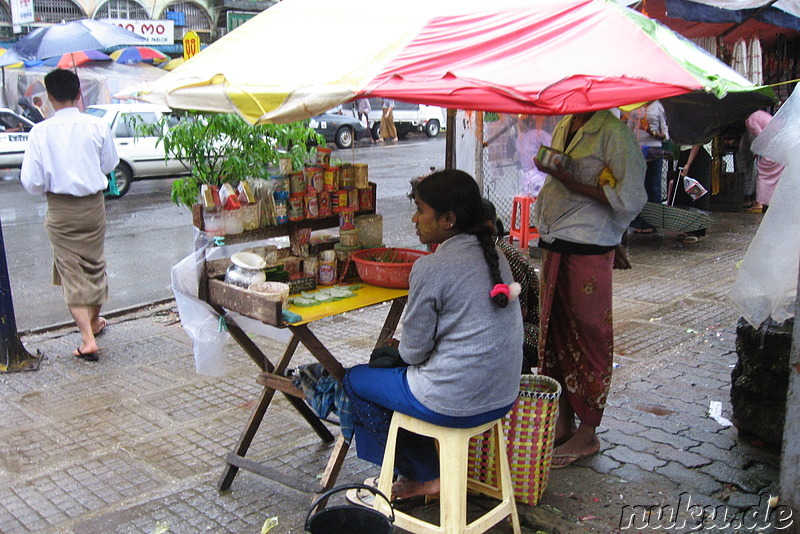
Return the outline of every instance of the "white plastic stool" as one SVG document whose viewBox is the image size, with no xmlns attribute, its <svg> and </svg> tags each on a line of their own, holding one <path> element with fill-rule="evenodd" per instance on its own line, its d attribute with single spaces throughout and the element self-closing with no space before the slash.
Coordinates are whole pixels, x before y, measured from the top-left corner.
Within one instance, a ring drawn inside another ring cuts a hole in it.
<svg viewBox="0 0 800 534">
<path fill-rule="evenodd" d="M 440 527 L 402 512 L 395 510 L 395 525 L 399 528 L 415 534 L 476 534 L 485 532 L 510 515 L 514 534 L 521 534 L 507 454 L 499 454 L 496 464 L 500 472 L 496 478 L 501 486 L 497 487 L 469 479 L 467 475 L 468 446 L 471 437 L 492 429 L 494 451 L 506 451 L 506 442 L 500 419 L 476 427 L 464 429 L 444 427 L 425 422 L 395 411 L 391 422 L 379 480 L 378 490 L 390 496 L 395 464 L 395 452 L 398 430 L 402 428 L 414 433 L 434 438 L 439 441 L 440 461 Z M 467 524 L 467 488 L 500 500 L 499 504 L 471 523 Z M 381 499 L 375 499 L 374 507 L 383 513 L 388 514 L 388 505 Z"/>
</svg>

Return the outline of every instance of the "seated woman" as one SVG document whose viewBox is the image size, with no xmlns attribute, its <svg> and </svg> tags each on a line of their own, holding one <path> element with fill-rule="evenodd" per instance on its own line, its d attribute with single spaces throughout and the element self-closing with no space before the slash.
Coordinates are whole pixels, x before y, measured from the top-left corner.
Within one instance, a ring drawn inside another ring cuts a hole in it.
<svg viewBox="0 0 800 534">
<path fill-rule="evenodd" d="M 522 374 L 530 374 L 532 368 L 538 367 L 539 306 L 539 279 L 534 267 L 528 259 L 502 235 L 503 231 L 501 221 L 497 218 L 496 209 L 493 203 L 487 199 L 483 199 L 483 203 L 485 219 L 494 237 L 496 246 L 505 256 L 509 263 L 514 280 L 521 286 L 519 298 L 523 321 L 524 334 Z"/>
<path fill-rule="evenodd" d="M 484 218 L 481 195 L 477 184 L 468 173 L 452 169 L 433 173 L 417 185 L 415 199 L 417 210 L 412 219 L 422 244 L 440 244 L 434 253 L 418 259 L 411 270 L 408 301 L 402 324 L 402 336 L 398 349 L 404 367 L 382 368 L 359 365 L 347 371 L 343 384 L 350 401 L 358 457 L 376 464 L 381 464 L 392 414 L 394 410 L 434 424 L 456 428 L 468 428 L 501 418 L 510 410 L 518 395 L 522 360 L 522 315 L 512 290 L 517 289 L 507 261 L 497 250 Z M 439 463 L 434 440 L 402 431 L 398 437 L 396 471 L 400 476 L 391 489 L 394 499 L 435 494 L 439 491 Z"/>
</svg>

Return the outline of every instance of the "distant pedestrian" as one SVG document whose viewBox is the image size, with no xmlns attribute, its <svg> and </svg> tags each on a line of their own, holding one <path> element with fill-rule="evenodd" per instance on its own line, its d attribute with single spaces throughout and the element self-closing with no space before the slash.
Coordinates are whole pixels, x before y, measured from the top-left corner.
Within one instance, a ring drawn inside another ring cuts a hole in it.
<svg viewBox="0 0 800 534">
<path fill-rule="evenodd" d="M 52 246 L 54 258 L 53 283 L 62 286 L 66 303 L 81 333 L 81 343 L 72 355 L 88 361 L 98 361 L 96 337 L 106 327 L 106 321 L 100 314 L 102 304 L 107 300 L 108 292 L 104 246 L 106 219 L 103 191 L 109 186 L 106 176 L 119 162 L 110 129 L 104 120 L 79 112 L 80 82 L 76 74 L 69 70 L 57 69 L 46 75 L 44 80 L 49 100 L 55 111 L 52 117 L 37 124 L 30 132 L 21 170 L 21 183 L 29 193 L 45 196 L 47 200 L 45 227 Z"/>
<path fill-rule="evenodd" d="M 356 101 L 356 109 L 357 119 L 364 125 L 367 130 L 370 130 L 369 119 L 369 113 L 372 109 L 368 98 L 361 98 Z M 368 136 L 370 142 L 374 142 L 374 141 L 370 132 L 369 138 Z"/>
<path fill-rule="evenodd" d="M 534 160 L 540 147 L 551 145 L 551 135 L 536 124 L 536 118 L 532 116 L 523 116 L 518 119 L 517 138 L 515 143 L 516 155 L 521 168 L 521 173 L 519 183 L 519 194 L 530 197 L 537 197 L 548 175 L 536 167 Z"/>
<path fill-rule="evenodd" d="M 22 116 L 30 120 L 31 122 L 36 123 L 40 122 L 45 119 L 39 109 L 30 103 L 26 97 L 20 97 L 18 100 L 18 104 L 22 111 Z"/>
<path fill-rule="evenodd" d="M 382 114 L 380 126 L 380 134 L 378 142 L 382 142 L 383 140 L 388 138 L 394 141 L 398 140 L 396 127 L 394 123 L 393 110 L 395 105 L 393 100 L 384 98 L 382 102 Z"/>
<path fill-rule="evenodd" d="M 783 165 L 762 156 L 757 156 L 756 161 L 757 176 L 756 181 L 756 201 L 755 208 L 760 207 L 765 213 L 769 206 L 772 196 L 784 169 Z M 759 110 L 750 115 L 746 120 L 745 123 L 747 129 L 754 139 L 760 134 L 772 119 L 772 115 L 763 110 Z"/>
</svg>

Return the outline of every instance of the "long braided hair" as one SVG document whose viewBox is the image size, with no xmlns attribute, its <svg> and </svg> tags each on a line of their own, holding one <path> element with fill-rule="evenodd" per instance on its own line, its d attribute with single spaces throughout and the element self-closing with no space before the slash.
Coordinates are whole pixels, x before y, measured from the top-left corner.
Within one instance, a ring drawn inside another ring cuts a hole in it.
<svg viewBox="0 0 800 534">
<path fill-rule="evenodd" d="M 468 173 L 454 169 L 446 169 L 429 175 L 417 185 L 415 196 L 433 208 L 439 216 L 449 211 L 454 213 L 456 221 L 454 226 L 459 232 L 474 235 L 478 238 L 494 285 L 503 285 L 499 267 L 499 258 L 491 232 L 485 223 L 482 199 L 477 183 Z M 505 308 L 510 300 L 507 292 L 497 292 L 493 290 L 489 296 L 498 307 Z"/>
</svg>

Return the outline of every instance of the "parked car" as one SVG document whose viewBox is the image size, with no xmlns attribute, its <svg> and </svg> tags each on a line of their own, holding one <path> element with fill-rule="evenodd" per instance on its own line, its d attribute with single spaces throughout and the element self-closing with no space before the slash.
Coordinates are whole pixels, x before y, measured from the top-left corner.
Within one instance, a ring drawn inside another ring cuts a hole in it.
<svg viewBox="0 0 800 534">
<path fill-rule="evenodd" d="M 115 171 L 117 183 L 121 196 L 127 193 L 133 181 L 145 178 L 170 177 L 189 173 L 191 169 L 178 159 L 166 158 L 164 148 L 156 136 L 141 136 L 137 130 L 139 124 L 148 125 L 156 124 L 164 116 L 168 116 L 168 124 L 176 124 L 178 120 L 168 107 L 150 104 L 108 104 L 104 105 L 93 105 L 86 108 L 87 113 L 106 120 L 111 128 L 120 162 Z"/>
<path fill-rule="evenodd" d="M 405 138 L 409 132 L 424 132 L 426 136 L 431 138 L 436 137 L 443 128 L 445 124 L 444 110 L 439 107 L 420 104 L 413 104 L 395 100 L 395 105 L 393 111 L 394 121 L 399 138 Z M 382 98 L 370 98 L 369 124 L 373 139 L 378 139 L 382 114 Z"/>
<path fill-rule="evenodd" d="M 351 148 L 355 141 L 368 137 L 370 133 L 362 123 L 352 116 L 344 115 L 341 107 L 328 111 L 322 114 L 311 118 L 310 125 L 317 133 L 323 135 L 326 141 L 335 143 L 338 148 L 343 149 Z"/>
<path fill-rule="evenodd" d="M 7 108 L 0 108 L 0 168 L 20 168 L 22 163 L 24 152 L 27 146 L 28 133 L 35 123 Z"/>
<path fill-rule="evenodd" d="M 146 178 L 171 177 L 189 173 L 190 169 L 177 159 L 165 159 L 165 152 L 162 144 L 157 143 L 157 137 L 137 135 L 137 124 L 155 124 L 164 116 L 173 117 L 170 108 L 148 104 L 109 104 L 88 106 L 85 112 L 106 120 L 111 128 L 120 162 L 115 171 L 120 197 L 127 193 L 133 181 Z M 28 140 L 28 133 L 33 126 L 32 122 L 9 109 L 0 108 L 0 168 L 20 168 Z"/>
</svg>

